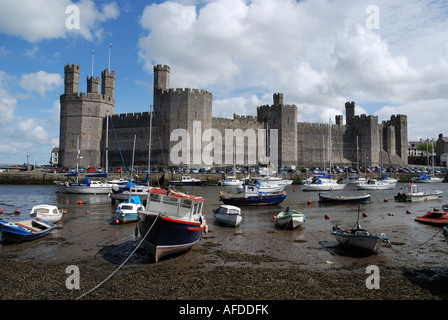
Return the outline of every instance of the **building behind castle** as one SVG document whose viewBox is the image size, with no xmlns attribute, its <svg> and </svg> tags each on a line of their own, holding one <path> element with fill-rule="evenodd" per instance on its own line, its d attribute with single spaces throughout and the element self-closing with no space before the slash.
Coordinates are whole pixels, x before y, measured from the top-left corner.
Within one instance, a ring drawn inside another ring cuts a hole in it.
<svg viewBox="0 0 448 320">
<path fill-rule="evenodd" d="M 324 165 L 324 160 L 328 161 L 328 139 L 331 128 L 332 144 L 331 163 L 338 165 L 356 165 L 358 154 L 360 165 L 407 165 L 408 156 L 407 115 L 392 115 L 389 121 L 378 122 L 378 117 L 369 115 L 355 115 L 355 102 L 345 102 L 346 123 L 341 115 L 336 116 L 334 123 L 310 123 L 297 121 L 297 106 L 293 104 L 285 106 L 282 93 L 273 93 L 273 105 L 258 106 L 256 116 L 233 115 L 233 119 L 212 117 L 212 94 L 204 90 L 185 88 L 174 89 L 169 87 L 170 67 L 165 65 L 155 65 L 154 73 L 153 116 L 151 140 L 151 164 L 171 166 L 179 164 L 171 162 L 170 151 L 180 142 L 169 139 L 175 129 L 185 129 L 189 134 L 190 162 L 180 166 L 199 167 L 207 164 L 194 162 L 209 143 L 204 138 L 198 143 L 192 139 L 196 136 L 201 136 L 212 129 L 220 133 L 224 140 L 226 130 L 230 129 L 237 135 L 243 135 L 248 132 L 258 132 L 263 129 L 276 129 L 278 136 L 278 158 L 283 166 L 311 167 Z M 59 162 L 60 166 L 76 166 L 78 138 L 81 157 L 79 161 L 80 166 L 105 166 L 106 132 L 108 132 L 108 156 L 109 166 L 122 166 L 122 158 L 128 166 L 132 159 L 134 135 L 136 136 L 135 165 L 145 166 L 148 162 L 150 117 L 149 112 L 120 114 L 114 114 L 114 92 L 115 72 L 106 69 L 101 74 L 101 93 L 99 78 L 87 77 L 87 93 L 78 93 L 80 68 L 76 65 L 66 65 L 64 69 L 65 77 L 65 89 L 61 97 Z M 246 137 L 244 151 L 247 166 L 248 157 L 248 145 Z M 235 141 L 222 141 L 222 155 L 225 148 Z M 230 166 L 229 162 L 224 161 L 214 167 Z M 112 115 L 107 127 L 106 114 Z"/>
</svg>

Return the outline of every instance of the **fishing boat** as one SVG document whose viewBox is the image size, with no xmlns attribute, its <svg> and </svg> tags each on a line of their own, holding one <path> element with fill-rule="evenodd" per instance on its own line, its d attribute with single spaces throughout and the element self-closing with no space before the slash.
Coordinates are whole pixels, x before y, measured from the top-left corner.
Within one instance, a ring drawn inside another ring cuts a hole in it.
<svg viewBox="0 0 448 320">
<path fill-rule="evenodd" d="M 419 222 L 422 223 L 437 226 L 444 226 L 448 225 L 448 214 L 447 212 L 437 211 L 428 211 L 427 213 L 422 216 L 418 217 L 415 217 L 414 220 Z"/>
<path fill-rule="evenodd" d="M 36 217 L 49 222 L 54 223 L 58 222 L 62 217 L 63 214 L 61 209 L 60 211 L 56 206 L 52 205 L 43 204 L 39 205 L 33 206 L 30 212 L 30 217 Z"/>
<path fill-rule="evenodd" d="M 337 184 L 337 180 L 331 179 L 331 175 L 327 176 L 323 177 L 317 176 L 313 177 L 310 183 L 305 184 L 302 188 L 303 191 L 335 191 L 345 189 L 343 188 L 347 185 L 338 183 Z"/>
<path fill-rule="evenodd" d="M 361 195 L 332 195 L 325 193 L 319 193 L 319 203 L 338 203 L 342 204 L 351 203 L 370 202 L 371 195 L 365 193 Z"/>
<path fill-rule="evenodd" d="M 196 178 L 192 178 L 189 176 L 183 176 L 182 175 L 181 180 L 172 181 L 171 180 L 170 185 L 175 186 L 200 186 L 204 184 L 206 182 L 204 181 Z"/>
<path fill-rule="evenodd" d="M 358 219 L 355 225 L 349 230 L 340 228 L 336 225 L 332 226 L 331 234 L 334 235 L 337 241 L 344 246 L 364 250 L 370 252 L 375 253 L 381 245 L 381 244 L 385 243 L 390 246 L 391 244 L 388 238 L 383 232 L 379 237 L 378 235 L 369 233 L 367 230 L 361 228 L 359 221 L 359 205 L 358 207 Z"/>
<path fill-rule="evenodd" d="M 39 218 L 28 218 L 26 219 L 20 219 L 0 220 L 0 229 L 1 239 L 4 241 L 17 243 L 21 242 L 34 240 L 38 238 L 42 237 L 50 233 L 56 226 L 50 222 L 43 220 Z"/>
<path fill-rule="evenodd" d="M 139 221 L 138 220 L 138 210 L 146 210 L 142 203 L 139 196 L 131 196 L 130 199 L 120 203 L 114 210 L 115 218 L 112 223 L 121 224 Z"/>
<path fill-rule="evenodd" d="M 220 183 L 223 186 L 241 186 L 245 182 L 238 179 L 237 179 L 233 176 L 234 177 L 230 176 L 222 179 Z"/>
<path fill-rule="evenodd" d="M 235 227 L 239 225 L 241 223 L 242 219 L 241 210 L 239 207 L 228 205 L 222 205 L 217 209 L 213 210 L 214 214 L 214 218 L 220 223 L 229 227 Z"/>
<path fill-rule="evenodd" d="M 156 263 L 162 257 L 191 249 L 201 238 L 203 233 L 206 232 L 206 220 L 202 212 L 203 206 L 205 199 L 201 197 L 182 193 L 172 189 L 155 188 L 148 190 L 148 196 L 145 210 L 138 211 L 139 216 L 138 229 L 143 239 L 144 243 L 149 249 Z"/>
<path fill-rule="evenodd" d="M 440 198 L 443 192 L 444 191 L 438 190 L 433 190 L 429 192 L 423 191 L 419 191 L 418 189 L 418 185 L 414 184 L 408 184 L 405 186 L 405 190 L 404 193 L 400 192 L 394 197 L 396 201 L 400 202 L 411 201 L 421 201 L 436 200 Z"/>
<path fill-rule="evenodd" d="M 286 192 L 276 192 L 268 193 L 260 192 L 256 186 L 250 185 L 245 185 L 243 191 L 239 193 L 235 194 L 231 194 L 223 195 L 221 191 L 219 193 L 219 200 L 225 204 L 232 205 L 272 205 L 281 203 L 286 197 Z"/>
<path fill-rule="evenodd" d="M 296 210 L 291 210 L 290 206 L 288 206 L 285 211 L 283 211 L 277 214 L 275 218 L 275 226 L 282 229 L 294 229 L 298 227 L 303 224 L 306 220 L 306 218 L 304 214 Z"/>
<path fill-rule="evenodd" d="M 381 180 L 373 179 L 368 179 L 366 183 L 357 183 L 356 185 L 356 189 L 359 190 L 392 190 L 396 187 L 396 183 L 388 183 Z"/>
</svg>

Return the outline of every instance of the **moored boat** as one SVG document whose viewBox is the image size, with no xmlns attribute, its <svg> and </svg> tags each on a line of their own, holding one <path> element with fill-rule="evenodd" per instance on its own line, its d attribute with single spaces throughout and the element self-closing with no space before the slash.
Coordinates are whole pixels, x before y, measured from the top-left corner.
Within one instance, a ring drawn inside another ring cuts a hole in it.
<svg viewBox="0 0 448 320">
<path fill-rule="evenodd" d="M 223 195 L 221 191 L 219 194 L 219 200 L 225 204 L 232 205 L 272 205 L 281 203 L 286 197 L 286 191 L 278 192 L 266 193 L 260 192 L 256 186 L 246 185 L 243 191 L 239 193 L 235 194 L 231 194 Z"/>
<path fill-rule="evenodd" d="M 241 209 L 235 206 L 227 205 L 222 205 L 217 209 L 213 210 L 215 219 L 222 224 L 229 227 L 234 227 L 238 226 L 241 222 L 242 220 Z"/>
<path fill-rule="evenodd" d="M 437 226 L 444 226 L 448 225 L 448 214 L 447 212 L 437 211 L 428 211 L 427 213 L 422 216 L 418 217 L 415 217 L 414 220 L 419 222 L 422 223 Z"/>
<path fill-rule="evenodd" d="M 310 183 L 305 184 L 302 188 L 303 191 L 334 191 L 341 190 L 345 188 L 346 184 L 343 184 L 337 183 L 337 180 L 331 179 L 331 175 L 330 175 L 326 177 L 313 177 L 313 178 Z"/>
<path fill-rule="evenodd" d="M 361 228 L 359 221 L 359 205 L 358 208 L 358 218 L 356 224 L 350 229 L 343 229 L 334 224 L 331 230 L 331 234 L 334 235 L 337 241 L 344 246 L 364 250 L 368 252 L 375 253 L 381 245 L 384 243 L 390 246 L 392 246 L 388 238 L 383 232 L 379 237 L 378 235 L 369 233 L 367 230 Z"/>
<path fill-rule="evenodd" d="M 206 182 L 204 181 L 196 178 L 192 178 L 189 176 L 183 176 L 182 175 L 181 180 L 175 180 L 170 182 L 170 185 L 175 186 L 200 186 L 204 184 Z"/>
<path fill-rule="evenodd" d="M 186 194 L 170 189 L 153 188 L 148 191 L 148 197 L 146 205 L 146 209 L 138 212 L 139 216 L 138 227 L 141 236 L 142 236 L 144 244 L 148 247 L 156 262 L 164 256 L 188 250 L 201 239 L 202 235 L 206 230 L 206 220 L 202 213 L 202 210 L 205 199 L 201 197 Z"/>
<path fill-rule="evenodd" d="M 109 194 L 111 191 L 114 185 L 107 183 L 103 183 L 102 181 L 94 180 L 88 178 L 84 178 L 82 182 L 78 183 L 79 182 L 65 182 L 65 192 L 72 194 Z"/>
<path fill-rule="evenodd" d="M 145 208 L 141 202 L 139 196 L 131 196 L 130 199 L 120 203 L 114 210 L 115 218 L 113 222 L 117 224 L 122 224 L 127 223 L 134 222 L 138 221 L 138 210 L 145 210 Z"/>
<path fill-rule="evenodd" d="M 290 210 L 292 209 L 288 206 L 285 210 L 277 214 L 275 218 L 275 226 L 282 229 L 294 229 L 298 227 L 303 224 L 306 220 L 306 218 L 304 214 L 296 210 Z"/>
<path fill-rule="evenodd" d="M 403 193 L 399 192 L 395 197 L 395 201 L 403 202 L 408 201 L 421 201 L 436 200 L 440 198 L 443 192 L 444 191 L 438 190 L 433 190 L 428 192 L 424 191 L 419 191 L 418 189 L 418 185 L 414 184 L 407 184 Z"/>
<path fill-rule="evenodd" d="M 1 239 L 7 242 L 13 242 L 17 243 L 34 240 L 38 238 L 42 237 L 50 233 L 56 226 L 50 222 L 43 220 L 39 218 L 28 218 L 26 219 L 20 219 L 0 220 L 0 229 Z"/>
<path fill-rule="evenodd" d="M 381 180 L 373 179 L 368 179 L 366 183 L 357 183 L 356 185 L 356 189 L 361 190 L 392 190 L 396 187 L 396 183 L 388 183 Z"/>
<path fill-rule="evenodd" d="M 419 175 L 421 176 L 411 178 L 411 181 L 415 183 L 438 183 L 443 182 L 443 178 L 436 177 L 434 176 L 430 176 L 426 174 Z"/>
<path fill-rule="evenodd" d="M 332 195 L 325 193 L 319 193 L 319 202 L 322 203 L 342 203 L 355 203 L 366 202 L 370 202 L 370 199 L 371 195 L 365 193 L 361 195 Z"/>
<path fill-rule="evenodd" d="M 58 222 L 62 217 L 63 215 L 62 210 L 59 210 L 57 207 L 53 205 L 42 204 L 40 205 L 33 206 L 30 212 L 30 217 L 36 217 L 49 222 L 54 223 Z"/>
</svg>

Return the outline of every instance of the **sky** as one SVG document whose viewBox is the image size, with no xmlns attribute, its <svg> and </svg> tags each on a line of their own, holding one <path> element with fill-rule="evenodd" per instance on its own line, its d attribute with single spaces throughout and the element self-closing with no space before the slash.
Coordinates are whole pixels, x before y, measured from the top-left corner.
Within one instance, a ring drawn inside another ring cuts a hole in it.
<svg viewBox="0 0 448 320">
<path fill-rule="evenodd" d="M 443 0 L 365 0 L 190 0 L 156 1 L 124 0 L 0 0 L 0 164 L 23 164 L 28 158 L 31 164 L 48 164 L 52 147 L 59 145 L 59 99 L 64 90 L 64 64 L 75 64 L 81 67 L 79 92 L 85 92 L 87 75 L 98 77 L 108 66 L 116 72 L 114 114 L 149 111 L 152 102 L 153 66 L 159 64 L 171 67 L 170 88 L 197 88 L 209 91 L 213 96 L 213 117 L 233 118 L 233 114 L 256 115 L 257 106 L 273 104 L 273 93 L 284 93 L 284 104 L 295 104 L 298 109 L 298 121 L 326 123 L 336 115 L 345 115 L 345 101 L 355 101 L 357 114 L 377 115 L 380 122 L 395 114 L 407 114 L 409 141 L 438 137 L 440 133 L 447 135 L 448 91 L 448 2 Z"/>
</svg>

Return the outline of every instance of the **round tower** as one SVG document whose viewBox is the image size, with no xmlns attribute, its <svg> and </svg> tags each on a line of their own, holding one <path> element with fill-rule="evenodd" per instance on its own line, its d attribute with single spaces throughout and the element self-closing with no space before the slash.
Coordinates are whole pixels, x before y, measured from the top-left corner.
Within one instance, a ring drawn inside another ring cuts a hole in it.
<svg viewBox="0 0 448 320">
<path fill-rule="evenodd" d="M 65 94 L 78 93 L 79 83 L 80 67 L 81 66 L 72 64 L 73 65 L 66 64 L 64 68 L 64 72 Z"/>
<path fill-rule="evenodd" d="M 101 93 L 105 96 L 109 97 L 113 99 L 114 97 L 115 75 L 115 71 L 112 71 L 110 74 L 108 69 L 103 70 L 101 73 L 102 80 L 101 85 Z"/>
</svg>

